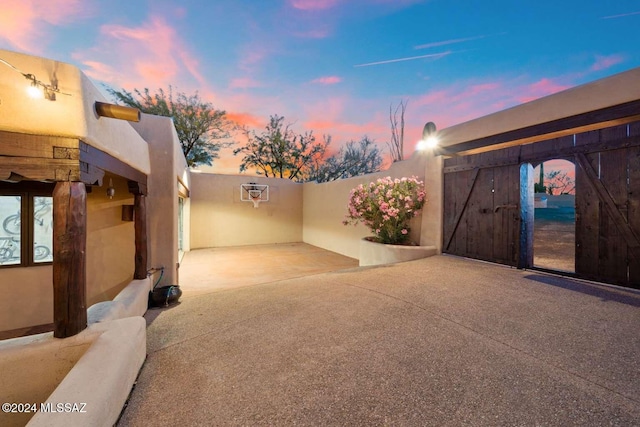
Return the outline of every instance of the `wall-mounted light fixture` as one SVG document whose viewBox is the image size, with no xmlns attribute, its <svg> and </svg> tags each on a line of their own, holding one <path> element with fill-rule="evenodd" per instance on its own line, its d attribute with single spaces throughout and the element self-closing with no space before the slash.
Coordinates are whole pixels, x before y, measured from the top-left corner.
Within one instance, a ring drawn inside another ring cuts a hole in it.
<svg viewBox="0 0 640 427">
<path fill-rule="evenodd" d="M 428 148 L 435 148 L 438 144 L 438 139 L 436 135 L 437 131 L 436 126 L 433 122 L 427 122 L 424 127 L 421 140 L 418 142 L 417 147 L 418 150 L 424 150 Z"/>
<path fill-rule="evenodd" d="M 56 94 L 61 94 L 70 96 L 71 95 L 60 91 L 57 84 L 57 80 L 53 80 L 52 84 L 46 84 L 36 78 L 35 74 L 25 73 L 8 62 L 0 58 L 0 63 L 4 64 L 18 73 L 19 73 L 29 81 L 29 85 L 27 88 L 27 92 L 31 98 L 44 98 L 50 101 L 56 101 Z"/>
<path fill-rule="evenodd" d="M 109 198 L 109 199 L 113 199 L 113 198 L 115 194 L 115 189 L 113 186 L 112 180 L 110 177 L 109 182 L 109 186 L 106 191 L 106 193 Z"/>
</svg>

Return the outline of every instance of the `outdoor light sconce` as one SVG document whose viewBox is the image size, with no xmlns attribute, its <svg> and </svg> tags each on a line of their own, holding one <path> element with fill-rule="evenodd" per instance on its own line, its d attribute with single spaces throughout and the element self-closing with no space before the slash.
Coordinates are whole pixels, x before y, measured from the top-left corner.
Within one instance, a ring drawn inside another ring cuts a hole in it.
<svg viewBox="0 0 640 427">
<path fill-rule="evenodd" d="M 27 88 L 27 92 L 31 98 L 37 98 L 43 97 L 50 101 L 56 101 L 56 94 L 61 94 L 70 96 L 70 94 L 61 92 L 58 87 L 57 80 L 54 75 L 52 84 L 47 84 L 37 79 L 36 75 L 29 73 L 25 73 L 8 62 L 0 58 L 0 62 L 17 72 L 31 82 Z"/>
<path fill-rule="evenodd" d="M 110 198 L 108 199 L 113 199 L 113 198 L 115 194 L 115 189 L 113 186 L 112 180 L 110 177 L 109 182 L 109 186 L 106 191 L 106 195 Z"/>
<path fill-rule="evenodd" d="M 422 137 L 420 141 L 418 142 L 417 147 L 418 150 L 424 150 L 428 148 L 435 148 L 438 144 L 438 140 L 436 134 L 436 125 L 432 122 L 427 122 L 423 128 Z"/>
</svg>

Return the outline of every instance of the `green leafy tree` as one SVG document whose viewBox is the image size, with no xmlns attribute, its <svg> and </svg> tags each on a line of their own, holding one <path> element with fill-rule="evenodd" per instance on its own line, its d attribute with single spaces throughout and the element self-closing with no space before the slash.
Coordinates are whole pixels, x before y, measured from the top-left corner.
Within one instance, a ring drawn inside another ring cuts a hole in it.
<svg viewBox="0 0 640 427">
<path fill-rule="evenodd" d="M 230 131 L 234 129 L 233 125 L 226 117 L 226 111 L 215 109 L 211 103 L 202 101 L 197 92 L 191 96 L 180 92 L 174 95 L 171 85 L 166 93 L 162 88 L 153 94 L 146 88 L 141 91 L 135 88 L 132 92 L 124 90 L 118 91 L 111 88 L 106 88 L 117 104 L 125 105 L 136 108 L 145 113 L 170 117 L 173 119 L 177 134 L 181 144 L 182 150 L 189 166 L 195 166 L 203 164 L 211 165 L 214 159 L 219 158 L 219 153 L 222 148 L 229 147 L 235 142 L 227 140 L 231 137 Z"/>
<path fill-rule="evenodd" d="M 330 137 L 325 137 L 322 142 L 317 142 L 312 132 L 298 134 L 294 132 L 289 124 L 285 125 L 283 116 L 274 115 L 270 117 L 270 121 L 263 132 L 257 135 L 255 131 L 246 131 L 248 141 L 247 144 L 234 150 L 234 155 L 243 155 L 240 167 L 240 173 L 255 167 L 258 174 L 270 177 L 286 178 L 301 182 L 307 180 L 315 161 L 323 157 L 330 142 Z"/>
<path fill-rule="evenodd" d="M 309 180 L 314 180 L 317 182 L 324 182 L 356 176 L 379 171 L 383 161 L 381 153 L 374 141 L 365 136 L 359 141 L 351 141 L 341 147 L 338 153 L 326 159 L 318 159 L 310 175 Z"/>
</svg>

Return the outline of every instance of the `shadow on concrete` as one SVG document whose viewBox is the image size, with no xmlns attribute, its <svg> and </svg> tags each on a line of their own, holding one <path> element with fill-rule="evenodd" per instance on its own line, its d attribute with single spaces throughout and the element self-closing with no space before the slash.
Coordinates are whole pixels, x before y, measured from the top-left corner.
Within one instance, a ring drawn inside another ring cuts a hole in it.
<svg viewBox="0 0 640 427">
<path fill-rule="evenodd" d="M 606 285 L 601 285 L 582 282 L 569 279 L 565 277 L 560 277 L 538 274 L 531 274 L 524 277 L 527 279 L 573 291 L 600 298 L 603 301 L 612 301 L 636 307 L 640 307 L 640 292 L 630 289 L 613 288 Z"/>
</svg>

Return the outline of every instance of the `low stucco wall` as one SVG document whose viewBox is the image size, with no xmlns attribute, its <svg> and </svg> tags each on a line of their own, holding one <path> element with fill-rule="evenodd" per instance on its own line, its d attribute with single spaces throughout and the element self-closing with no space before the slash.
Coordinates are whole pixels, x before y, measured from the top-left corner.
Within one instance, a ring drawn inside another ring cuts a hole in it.
<svg viewBox="0 0 640 427">
<path fill-rule="evenodd" d="M 52 332 L 8 340 L 0 342 L 0 370 L 2 374 L 0 393 L 5 402 L 35 403 L 39 409 L 41 403 L 86 403 L 86 414 L 44 414 L 31 420 L 31 425 L 113 425 L 119 415 L 139 370 L 146 356 L 146 323 L 142 317 L 146 311 L 151 280 L 147 278 L 143 280 L 134 280 L 111 301 L 94 304 L 88 310 L 89 327 L 77 335 L 64 339 L 54 338 Z M 0 426 L 23 426 L 33 414 L 0 413 Z"/>
<path fill-rule="evenodd" d="M 242 175 L 221 175 L 201 173 L 191 173 L 191 249 L 199 248 L 301 242 L 302 238 L 302 184 L 296 183 L 290 180 Z M 261 203 L 257 209 L 249 202 L 242 202 L 240 196 L 240 185 L 251 182 L 269 185 L 269 202 Z"/>
<path fill-rule="evenodd" d="M 421 153 L 417 153 L 408 160 L 395 163 L 387 171 L 319 184 L 315 183 L 305 183 L 303 189 L 303 242 L 354 258 L 359 258 L 360 240 L 364 237 L 371 235 L 370 230 L 361 224 L 354 226 L 346 226 L 341 223 L 345 218 L 350 191 L 359 184 L 365 184 L 387 176 L 398 178 L 415 176 L 424 181 L 428 156 Z M 421 216 L 413 219 L 411 223 L 411 240 L 421 244 L 431 244 L 424 242 L 422 220 Z M 439 190 L 427 188 L 427 198 L 430 200 L 435 197 Z M 441 170 L 431 171 L 440 177 Z"/>
</svg>

